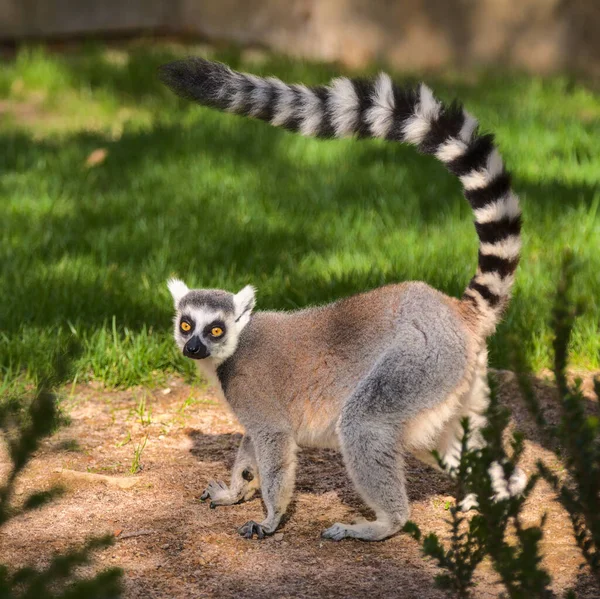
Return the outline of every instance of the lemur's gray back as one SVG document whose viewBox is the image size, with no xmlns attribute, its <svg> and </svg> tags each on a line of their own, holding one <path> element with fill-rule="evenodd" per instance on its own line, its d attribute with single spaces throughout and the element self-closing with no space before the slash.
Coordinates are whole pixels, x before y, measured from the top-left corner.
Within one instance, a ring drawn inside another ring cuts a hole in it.
<svg viewBox="0 0 600 599">
<path fill-rule="evenodd" d="M 464 292 L 463 300 L 472 304 L 479 317 L 480 332 L 486 335 L 493 332 L 508 302 L 521 247 L 520 231 L 521 225 L 519 202 L 511 187 L 510 177 L 494 145 L 493 136 L 479 134 L 477 121 L 456 103 L 446 105 L 435 99 L 429 88 L 422 84 L 416 89 L 401 88 L 394 84 L 388 75 L 382 73 L 374 81 L 335 78 L 329 86 L 308 87 L 303 85 L 288 85 L 275 78 L 263 78 L 233 71 L 225 65 L 199 58 L 190 58 L 161 66 L 161 79 L 180 95 L 204 105 L 238 114 L 254 117 L 305 135 L 323 138 L 352 136 L 381 138 L 415 145 L 420 152 L 436 156 L 462 183 L 465 195 L 474 211 L 476 230 L 480 241 L 477 271 Z"/>
</svg>

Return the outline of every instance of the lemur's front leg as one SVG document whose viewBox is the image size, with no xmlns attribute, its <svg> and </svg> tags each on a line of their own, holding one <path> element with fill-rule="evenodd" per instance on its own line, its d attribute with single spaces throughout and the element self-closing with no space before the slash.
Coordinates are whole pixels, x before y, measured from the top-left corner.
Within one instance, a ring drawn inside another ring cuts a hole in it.
<svg viewBox="0 0 600 599">
<path fill-rule="evenodd" d="M 231 482 L 229 488 L 223 481 L 210 481 L 206 489 L 200 498 L 202 501 L 211 499 L 210 507 L 232 505 L 251 499 L 260 485 L 259 476 L 252 439 L 247 435 L 243 436 L 231 474 Z"/>
<path fill-rule="evenodd" d="M 260 473 L 262 497 L 267 511 L 266 518 L 260 523 L 251 520 L 241 527 L 238 532 L 245 538 L 251 538 L 255 535 L 260 539 L 275 532 L 287 508 L 292 495 L 295 479 L 296 455 L 297 447 L 292 437 L 288 433 L 274 432 L 266 432 L 252 437 L 256 453 L 257 462 Z"/>
</svg>

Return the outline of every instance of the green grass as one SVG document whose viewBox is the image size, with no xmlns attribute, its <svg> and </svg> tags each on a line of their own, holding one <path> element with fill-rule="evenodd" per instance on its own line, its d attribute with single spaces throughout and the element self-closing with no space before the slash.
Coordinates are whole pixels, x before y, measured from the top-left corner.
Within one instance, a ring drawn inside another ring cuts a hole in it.
<svg viewBox="0 0 600 599">
<path fill-rule="evenodd" d="M 60 55 L 25 48 L 0 68 L 0 98 L 5 109 L 0 119 L 0 393 L 35 378 L 54 350 L 74 334 L 84 349 L 77 363 L 77 381 L 95 378 L 107 384 L 125 386 L 161 380 L 167 372 L 193 373 L 192 365 L 178 356 L 171 340 L 172 305 L 164 281 L 175 273 L 192 286 L 221 287 L 235 291 L 249 282 L 257 286 L 260 309 L 291 309 L 324 302 L 394 281 L 421 279 L 452 295 L 460 295 L 475 269 L 477 244 L 470 211 L 456 181 L 433 158 L 418 156 L 412 148 L 371 141 L 314 141 L 177 100 L 155 80 L 155 67 L 179 55 L 199 52 L 199 48 L 141 43 L 117 51 L 94 45 Z M 524 214 L 524 250 L 513 302 L 503 324 L 490 342 L 492 365 L 508 368 L 507 338 L 517 334 L 534 369 L 550 365 L 550 302 L 564 248 L 572 247 L 580 263 L 578 289 L 589 305 L 587 315 L 579 321 L 573 338 L 572 361 L 576 367 L 600 367 L 600 187 L 600 97 L 582 82 L 503 73 L 424 77 L 445 100 L 460 97 L 486 128 L 495 132 L 522 199 Z M 214 55 L 235 67 L 309 83 L 325 82 L 341 69 L 266 56 L 261 62 L 244 60 L 244 54 L 232 50 Z M 105 161 L 87 169 L 86 158 L 97 148 L 108 150 Z M 415 81 L 398 73 L 398 80 Z"/>
<path fill-rule="evenodd" d="M 148 434 L 139 443 L 134 446 L 134 453 L 130 470 L 130 474 L 135 474 L 142 469 L 141 462 L 141 457 L 144 449 L 146 445 L 148 438 Z"/>
</svg>

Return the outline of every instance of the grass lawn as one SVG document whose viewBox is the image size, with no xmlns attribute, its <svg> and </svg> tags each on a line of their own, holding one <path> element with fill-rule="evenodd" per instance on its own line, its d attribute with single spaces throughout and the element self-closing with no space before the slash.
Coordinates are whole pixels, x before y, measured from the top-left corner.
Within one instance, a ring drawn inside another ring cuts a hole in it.
<svg viewBox="0 0 600 599">
<path fill-rule="evenodd" d="M 171 302 L 164 281 L 175 273 L 191 286 L 220 287 L 235 291 L 249 282 L 257 286 L 260 309 L 291 309 L 325 302 L 393 281 L 420 279 L 452 295 L 460 295 L 475 269 L 477 245 L 471 214 L 457 182 L 432 157 L 421 157 L 411 148 L 371 141 L 314 141 L 177 100 L 156 81 L 155 69 L 161 63 L 185 54 L 208 53 L 236 67 L 309 83 L 323 83 L 340 72 L 340 68 L 233 51 L 211 53 L 209 49 L 156 42 L 139 42 L 120 49 L 91 46 L 56 54 L 25 48 L 1 65 L 0 78 L 0 392 L 34 380 L 55 349 L 75 334 L 83 348 L 76 365 L 77 381 L 93 378 L 106 384 L 124 386 L 155 381 L 169 371 L 192 372 L 191 365 L 178 356 L 171 339 Z M 552 297 L 563 250 L 571 247 L 580 263 L 577 288 L 589 308 L 577 325 L 572 346 L 572 364 L 583 369 L 600 367 L 600 95 L 584 84 L 563 77 L 541 78 L 503 72 L 423 77 L 443 99 L 460 98 L 486 129 L 495 132 L 524 208 L 524 250 L 513 302 L 497 334 L 490 341 L 492 366 L 509 368 L 507 344 L 515 334 L 535 370 L 551 365 L 549 321 Z M 397 80 L 416 81 L 398 73 Z"/>
</svg>

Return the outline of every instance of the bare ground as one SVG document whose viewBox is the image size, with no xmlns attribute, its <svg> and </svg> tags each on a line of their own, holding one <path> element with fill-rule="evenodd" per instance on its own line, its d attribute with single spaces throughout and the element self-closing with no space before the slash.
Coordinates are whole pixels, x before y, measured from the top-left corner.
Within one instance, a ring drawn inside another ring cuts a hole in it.
<svg viewBox="0 0 600 599">
<path fill-rule="evenodd" d="M 108 391 L 88 385 L 77 387 L 63 406 L 72 421 L 44 444 L 20 480 L 16 501 L 33 491 L 61 482 L 68 492 L 45 508 L 12 520 L 0 534 L 0 563 L 43 565 L 53 553 L 78 545 L 89 535 L 116 534 L 116 545 L 98 553 L 87 574 L 114 564 L 125 569 L 126 598 L 185 597 L 236 598 L 295 597 L 393 597 L 431 599 L 446 596 L 432 584 L 437 569 L 423 558 L 415 541 L 402 534 L 379 544 L 347 540 L 337 543 L 320 540 L 320 532 L 335 521 L 347 521 L 368 514 L 349 482 L 338 454 L 330 451 L 302 451 L 297 486 L 290 516 L 278 535 L 263 541 L 241 539 L 235 529 L 250 519 L 261 519 L 262 505 L 259 499 L 240 505 L 212 510 L 197 500 L 209 479 L 227 479 L 242 430 L 209 391 L 193 388 L 174 378 L 165 389 Z M 544 483 L 539 484 L 526 509 L 526 524 L 537 524 L 545 511 L 548 515 L 543 546 L 545 566 L 551 571 L 557 593 L 574 586 L 580 599 L 597 598 L 600 594 L 581 562 L 566 515 Z M 413 504 L 412 519 L 424 530 L 445 534 L 444 519 L 452 485 L 445 476 L 413 459 L 408 462 L 409 493 Z M 530 474 L 540 456 L 559 471 L 561 467 L 551 452 L 544 448 L 516 392 L 511 376 L 503 373 L 501 395 L 513 411 L 515 424 L 529 436 L 523 467 Z M 501 591 L 492 568 L 485 563 L 478 573 L 474 597 L 497 597 Z M 135 447 L 148 435 L 141 459 L 142 471 L 129 475 Z M 551 396 L 552 388 L 540 378 L 535 382 L 545 404 Z M 143 397 L 151 419 L 142 423 L 135 409 Z M 7 468 L 6 454 L 0 455 L 0 476 Z"/>
</svg>

